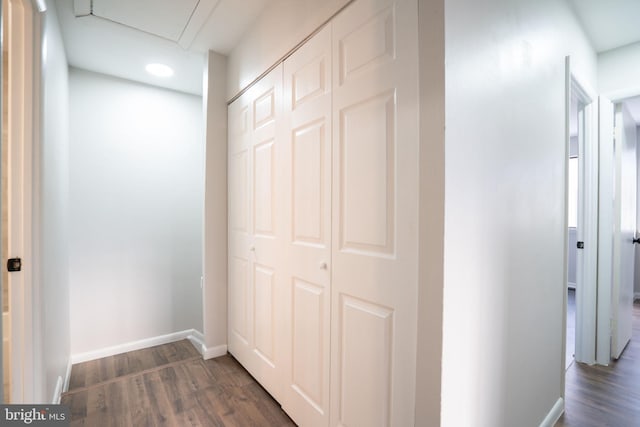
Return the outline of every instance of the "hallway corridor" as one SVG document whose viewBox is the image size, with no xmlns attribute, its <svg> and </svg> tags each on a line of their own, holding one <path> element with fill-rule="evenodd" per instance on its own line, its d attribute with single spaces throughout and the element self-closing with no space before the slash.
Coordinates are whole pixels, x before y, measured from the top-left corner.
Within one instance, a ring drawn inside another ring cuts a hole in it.
<svg viewBox="0 0 640 427">
<path fill-rule="evenodd" d="M 575 363 L 566 371 L 566 406 L 565 413 L 555 426 L 560 427 L 632 427 L 640 425 L 640 365 L 640 303 L 636 302 L 634 308 L 633 338 L 619 360 L 613 362 L 608 366 L 591 366 Z"/>
</svg>

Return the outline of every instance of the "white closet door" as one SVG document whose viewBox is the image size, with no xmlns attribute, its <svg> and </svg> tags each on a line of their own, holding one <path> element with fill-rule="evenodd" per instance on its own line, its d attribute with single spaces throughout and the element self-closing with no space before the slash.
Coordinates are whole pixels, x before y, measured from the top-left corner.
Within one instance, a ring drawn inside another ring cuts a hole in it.
<svg viewBox="0 0 640 427">
<path fill-rule="evenodd" d="M 415 1 L 357 0 L 333 20 L 333 208 L 331 376 L 331 426 L 414 426 L 418 273 L 418 164 L 417 5 Z"/>
<path fill-rule="evenodd" d="M 330 306 L 331 216 L 331 28 L 327 25 L 284 63 L 284 93 L 285 139 L 283 143 L 284 171 L 288 184 L 285 189 L 286 220 L 285 244 L 287 303 L 286 317 L 290 320 L 284 329 L 287 359 L 284 378 L 285 388 L 283 407 L 298 425 L 308 427 L 329 425 Z"/>
<path fill-rule="evenodd" d="M 229 350 L 276 399 L 281 399 L 282 383 L 282 346 L 279 330 L 285 325 L 282 315 L 283 281 L 281 269 L 283 246 L 282 199 L 282 182 L 279 135 L 282 119 L 282 66 L 278 66 L 229 107 L 229 170 L 230 182 L 229 225 Z"/>
</svg>

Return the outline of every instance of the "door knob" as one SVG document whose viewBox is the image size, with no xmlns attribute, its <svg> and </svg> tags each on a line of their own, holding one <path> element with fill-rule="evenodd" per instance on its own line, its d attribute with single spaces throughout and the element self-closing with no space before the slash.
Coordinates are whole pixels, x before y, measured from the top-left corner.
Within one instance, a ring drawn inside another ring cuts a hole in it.
<svg viewBox="0 0 640 427">
<path fill-rule="evenodd" d="M 249 250 L 253 252 L 255 252 L 255 246 L 250 246 Z"/>
<path fill-rule="evenodd" d="M 329 269 L 328 268 L 328 266 L 326 262 L 321 262 L 320 265 L 320 269 L 325 270 Z"/>
<path fill-rule="evenodd" d="M 640 243 L 640 238 L 633 238 L 633 243 L 636 244 Z"/>
</svg>

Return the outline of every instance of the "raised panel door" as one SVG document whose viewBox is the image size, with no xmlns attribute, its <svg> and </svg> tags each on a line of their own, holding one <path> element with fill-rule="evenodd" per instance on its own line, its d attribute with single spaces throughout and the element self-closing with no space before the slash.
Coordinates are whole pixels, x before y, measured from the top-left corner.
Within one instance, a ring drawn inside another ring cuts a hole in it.
<svg viewBox="0 0 640 427">
<path fill-rule="evenodd" d="M 311 427 L 329 425 L 330 336 L 331 198 L 331 29 L 329 24 L 284 62 L 284 109 L 285 127 L 283 145 L 283 169 L 285 177 L 285 220 L 287 225 L 285 233 L 286 285 L 285 316 L 289 320 L 283 330 L 286 356 L 284 379 L 285 385 L 283 407 L 297 424 Z"/>
<path fill-rule="evenodd" d="M 278 66 L 229 106 L 229 228 L 229 350 L 243 365 L 277 400 L 281 400 L 283 359 L 282 329 L 285 321 L 283 314 L 284 287 L 283 264 L 283 187 L 281 167 L 282 87 L 282 66 Z"/>
<path fill-rule="evenodd" d="M 419 167 L 417 104 L 417 3 L 413 0 L 357 0 L 333 20 L 333 124 L 332 247 L 331 426 L 408 426 L 414 424 L 418 278 L 418 189 Z"/>
</svg>

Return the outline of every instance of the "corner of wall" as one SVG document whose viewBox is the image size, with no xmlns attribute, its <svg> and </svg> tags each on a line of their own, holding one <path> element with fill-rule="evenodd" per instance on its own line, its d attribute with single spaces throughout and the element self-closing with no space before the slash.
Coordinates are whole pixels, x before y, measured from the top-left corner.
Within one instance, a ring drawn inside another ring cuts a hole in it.
<svg viewBox="0 0 640 427">
<path fill-rule="evenodd" d="M 203 264 L 204 275 L 203 286 L 203 318 L 204 341 L 207 348 L 225 348 L 222 354 L 226 354 L 227 334 L 227 106 L 226 102 L 227 68 L 227 57 L 210 51 L 208 55 L 206 74 L 206 92 L 203 97 L 206 119 L 205 124 L 206 140 L 204 239 Z M 221 350 L 212 353 L 218 354 Z"/>
<path fill-rule="evenodd" d="M 445 116 L 445 53 L 444 1 L 418 2 L 419 50 L 420 160 L 419 251 L 418 342 L 415 421 L 417 425 L 441 425 L 441 395 L 442 373 L 444 259 L 444 222 L 445 136 L 444 132 Z"/>
</svg>

